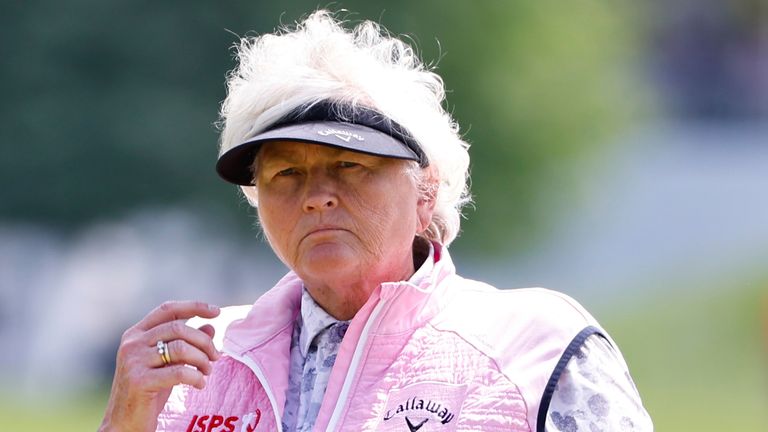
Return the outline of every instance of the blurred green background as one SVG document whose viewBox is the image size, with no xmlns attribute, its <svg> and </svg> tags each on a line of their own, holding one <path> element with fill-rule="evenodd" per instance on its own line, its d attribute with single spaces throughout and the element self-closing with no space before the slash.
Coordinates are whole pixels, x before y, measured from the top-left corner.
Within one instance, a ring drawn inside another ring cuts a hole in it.
<svg viewBox="0 0 768 432">
<path fill-rule="evenodd" d="M 467 210 L 462 233 L 451 249 L 461 273 L 505 287 L 545 285 L 573 295 L 593 312 L 621 346 L 657 430 L 764 430 L 768 415 L 767 377 L 768 255 L 768 6 L 760 0 L 643 2 L 455 1 L 332 2 L 350 23 L 370 18 L 414 42 L 425 61 L 436 66 L 448 89 L 448 105 L 471 146 L 474 207 Z M 241 36 L 273 31 L 280 23 L 289 25 L 318 7 L 318 2 L 190 1 L 145 2 L 76 0 L 64 2 L 34 0 L 0 5 L 0 313 L 1 367 L 0 414 L 5 430 L 89 430 L 97 427 L 105 405 L 114 354 L 121 332 L 158 303 L 168 298 L 198 298 L 223 304 L 249 303 L 284 271 L 260 240 L 253 213 L 234 188 L 217 179 L 212 167 L 217 153 L 215 122 L 227 71 L 235 66 L 232 47 Z"/>
</svg>

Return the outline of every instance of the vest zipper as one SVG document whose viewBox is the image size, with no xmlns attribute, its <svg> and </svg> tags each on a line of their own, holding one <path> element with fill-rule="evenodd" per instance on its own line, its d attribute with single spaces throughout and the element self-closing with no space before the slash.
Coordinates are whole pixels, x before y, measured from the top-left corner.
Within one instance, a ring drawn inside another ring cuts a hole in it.
<svg viewBox="0 0 768 432">
<path fill-rule="evenodd" d="M 363 349 L 366 348 L 368 336 L 372 327 L 385 303 L 384 301 L 380 301 L 375 307 L 362 332 L 360 338 L 356 347 L 340 393 L 337 403 L 327 426 L 326 431 L 336 430 L 343 409 L 346 404 L 346 400 L 351 389 L 353 379 L 356 375 Z"/>
<path fill-rule="evenodd" d="M 246 357 L 234 353 L 228 350 L 224 349 L 222 351 L 234 359 L 244 364 L 250 368 L 260 382 L 269 399 L 275 418 L 275 422 L 278 432 L 282 432 L 282 422 L 279 416 L 276 399 L 272 390 L 267 384 L 266 377 L 261 368 L 252 360 Z"/>
</svg>

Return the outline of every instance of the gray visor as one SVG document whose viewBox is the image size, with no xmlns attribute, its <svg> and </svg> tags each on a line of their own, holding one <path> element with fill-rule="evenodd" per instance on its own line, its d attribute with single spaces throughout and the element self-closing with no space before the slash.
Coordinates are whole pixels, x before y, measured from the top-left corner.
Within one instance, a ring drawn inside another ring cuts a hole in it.
<svg viewBox="0 0 768 432">
<path fill-rule="evenodd" d="M 308 105 L 299 107 L 261 133 L 221 154 L 216 165 L 216 170 L 222 178 L 229 182 L 240 185 L 253 185 L 252 165 L 260 147 L 264 142 L 285 141 L 303 142 L 335 147 L 378 156 L 417 161 L 422 168 L 429 165 L 428 159 L 420 146 L 405 128 L 376 110 L 364 106 L 344 104 L 328 100 L 324 100 Z"/>
<path fill-rule="evenodd" d="M 227 151 L 220 156 L 216 166 L 217 171 L 222 178 L 229 182 L 240 185 L 253 185 L 252 163 L 261 145 L 267 142 L 282 141 L 290 141 L 324 145 L 372 155 L 392 158 L 412 160 L 422 163 L 423 158 L 403 142 L 392 136 L 369 127 L 358 124 L 326 121 L 293 124 L 272 129 L 257 135 L 252 139 Z"/>
</svg>

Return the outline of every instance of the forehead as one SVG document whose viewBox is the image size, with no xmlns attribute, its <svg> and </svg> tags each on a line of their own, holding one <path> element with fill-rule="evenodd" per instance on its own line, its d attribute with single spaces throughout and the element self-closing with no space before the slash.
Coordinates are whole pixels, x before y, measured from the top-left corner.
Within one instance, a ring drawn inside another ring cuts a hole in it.
<svg viewBox="0 0 768 432">
<path fill-rule="evenodd" d="M 391 159 L 331 146 L 312 143 L 308 143 L 296 141 L 275 141 L 264 143 L 259 150 L 256 159 L 259 164 L 271 161 L 288 161 L 295 162 L 317 158 L 334 158 L 343 157 L 366 158 L 383 161 L 389 159 Z"/>
<path fill-rule="evenodd" d="M 260 157 L 267 158 L 285 158 L 294 157 L 298 155 L 304 155 L 308 153 L 317 153 L 327 155 L 336 155 L 346 152 L 343 149 L 317 144 L 294 141 L 272 141 L 263 144 L 258 153 Z"/>
</svg>

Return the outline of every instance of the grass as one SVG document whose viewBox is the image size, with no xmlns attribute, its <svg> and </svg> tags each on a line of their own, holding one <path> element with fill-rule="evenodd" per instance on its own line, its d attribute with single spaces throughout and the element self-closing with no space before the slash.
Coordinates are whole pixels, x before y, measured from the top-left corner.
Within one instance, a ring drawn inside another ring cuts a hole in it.
<svg viewBox="0 0 768 432">
<path fill-rule="evenodd" d="M 765 389 L 768 382 L 768 335 L 762 330 L 767 311 L 765 307 L 768 283 L 747 283 L 723 285 L 722 289 L 674 290 L 675 294 L 666 295 L 645 304 L 633 305 L 631 309 L 616 311 L 603 319 L 605 325 L 620 345 L 648 410 L 654 420 L 656 430 L 663 431 L 695 430 L 700 431 L 720 431 L 725 430 L 756 431 L 763 430 L 768 420 L 768 394 Z"/>
<path fill-rule="evenodd" d="M 2 419 L 2 431 L 46 431 L 69 432 L 95 431 L 100 424 L 106 404 L 106 395 L 101 393 L 76 396 L 72 395 L 57 399 L 41 399 L 32 401 L 25 398 L 13 398 L 7 393 L 7 389 L 2 389 L 3 394 L 0 398 L 0 419 Z"/>
</svg>

